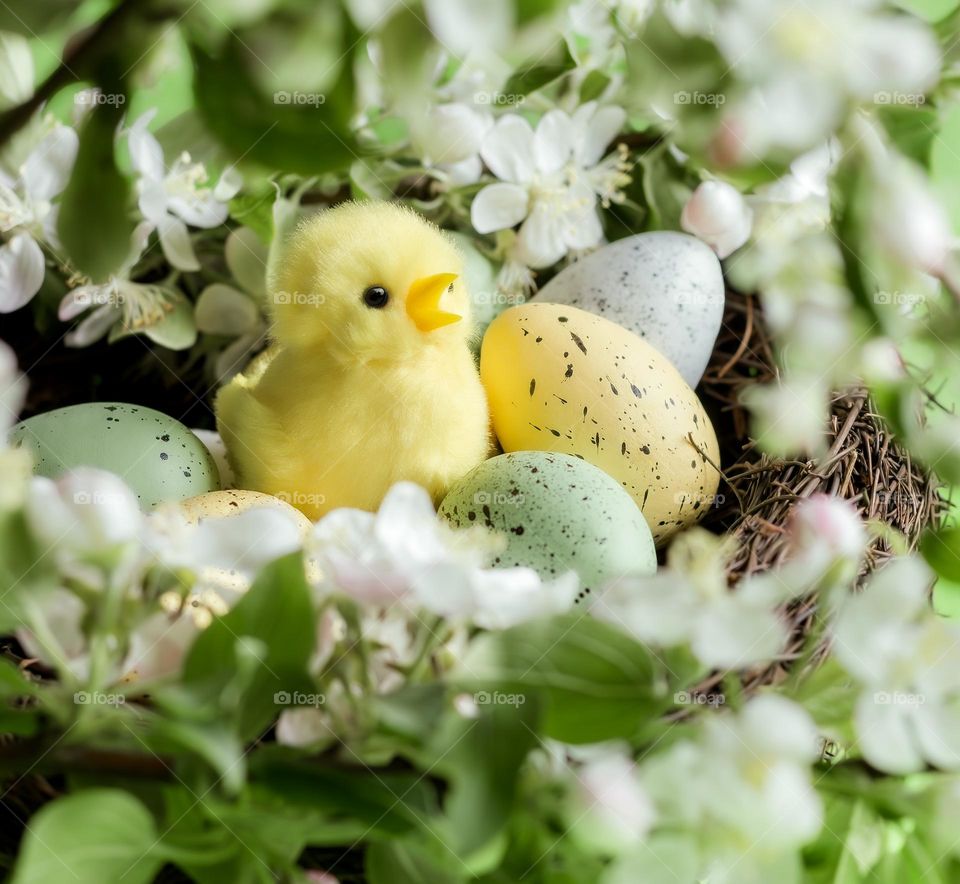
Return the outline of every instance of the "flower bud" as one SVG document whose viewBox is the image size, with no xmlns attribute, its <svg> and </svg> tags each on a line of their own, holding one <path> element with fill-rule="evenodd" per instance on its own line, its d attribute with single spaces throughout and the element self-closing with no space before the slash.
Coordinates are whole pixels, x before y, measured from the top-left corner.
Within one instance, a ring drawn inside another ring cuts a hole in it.
<svg viewBox="0 0 960 884">
<path fill-rule="evenodd" d="M 746 243 L 751 235 L 753 212 L 737 189 L 727 183 L 719 181 L 707 181 L 700 184 L 684 207 L 681 217 L 681 225 L 684 230 L 698 237 L 710 246 L 722 260 Z"/>
</svg>

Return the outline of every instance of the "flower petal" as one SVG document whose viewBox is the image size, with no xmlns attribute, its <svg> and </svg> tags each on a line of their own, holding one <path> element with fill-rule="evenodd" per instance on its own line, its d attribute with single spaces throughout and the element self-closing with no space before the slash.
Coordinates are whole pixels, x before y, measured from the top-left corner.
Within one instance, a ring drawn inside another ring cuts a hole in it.
<svg viewBox="0 0 960 884">
<path fill-rule="evenodd" d="M 224 169 L 213 191 L 213 195 L 215 199 L 221 202 L 227 202 L 237 194 L 243 185 L 243 178 L 241 174 L 234 166 L 230 165 Z"/>
<path fill-rule="evenodd" d="M 170 197 L 168 201 L 169 210 L 191 226 L 207 229 L 218 226 L 226 221 L 228 214 L 228 206 L 216 198 L 212 189 L 197 190 L 189 199 L 176 196 Z"/>
<path fill-rule="evenodd" d="M 483 188 L 476 196 L 471 207 L 471 222 L 478 233 L 484 234 L 514 227 L 526 218 L 529 205 L 528 193 L 523 187 L 507 183 L 496 183 Z"/>
<path fill-rule="evenodd" d="M 519 184 L 530 182 L 535 173 L 534 148 L 534 131 L 525 119 L 512 113 L 500 118 L 485 138 L 480 152 L 483 160 L 497 178 Z"/>
<path fill-rule="evenodd" d="M 588 122 L 586 130 L 581 133 L 575 148 L 575 156 L 579 166 L 583 168 L 593 167 L 601 160 L 614 138 L 621 132 L 626 121 L 626 113 L 623 108 L 615 106 L 606 106 L 596 111 Z"/>
<path fill-rule="evenodd" d="M 165 214 L 158 222 L 158 232 L 163 252 L 169 263 L 178 269 L 186 271 L 200 271 L 200 265 L 195 255 L 186 225 L 182 220 Z"/>
<path fill-rule="evenodd" d="M 225 242 L 225 260 L 230 273 L 244 291 L 259 298 L 264 296 L 266 291 L 266 277 L 269 249 L 252 229 L 244 227 L 231 231 Z"/>
<path fill-rule="evenodd" d="M 557 262 L 567 254 L 565 220 L 558 215 L 551 204 L 541 200 L 534 203 L 532 211 L 524 222 L 518 234 L 516 246 L 518 259 L 528 266 L 537 269 L 547 267 Z"/>
<path fill-rule="evenodd" d="M 64 336 L 64 342 L 66 346 L 76 348 L 86 347 L 102 338 L 120 317 L 120 311 L 113 305 L 105 304 L 89 314 L 72 330 Z"/>
<path fill-rule="evenodd" d="M 37 144 L 21 168 L 21 174 L 26 194 L 33 200 L 49 200 L 61 193 L 66 186 L 77 155 L 79 140 L 77 133 L 71 127 L 59 125 Z"/>
<path fill-rule="evenodd" d="M 129 152 L 132 166 L 138 174 L 151 181 L 162 181 L 165 175 L 165 168 L 162 148 L 156 138 L 147 129 L 157 111 L 153 109 L 143 114 L 135 121 L 127 132 Z"/>
<path fill-rule="evenodd" d="M 537 170 L 543 174 L 551 174 L 563 168 L 569 161 L 574 153 L 575 134 L 570 117 L 564 112 L 558 109 L 554 109 L 545 114 L 538 124 L 535 132 L 533 148 Z"/>
<path fill-rule="evenodd" d="M 921 770 L 925 764 L 914 741 L 910 709 L 891 701 L 894 697 L 889 694 L 864 692 L 857 702 L 854 716 L 859 745 L 864 757 L 873 767 L 891 774 L 905 774 Z"/>
<path fill-rule="evenodd" d="M 0 248 L 0 313 L 10 313 L 22 307 L 32 299 L 42 285 L 45 271 L 45 263 L 42 250 L 29 235 L 22 233 L 16 235 Z"/>
<path fill-rule="evenodd" d="M 251 298 L 231 286 L 220 283 L 213 283 L 205 288 L 200 294 L 196 302 L 194 316 L 197 329 L 202 333 L 233 336 L 240 335 L 250 331 L 259 322 L 259 311 Z"/>
</svg>

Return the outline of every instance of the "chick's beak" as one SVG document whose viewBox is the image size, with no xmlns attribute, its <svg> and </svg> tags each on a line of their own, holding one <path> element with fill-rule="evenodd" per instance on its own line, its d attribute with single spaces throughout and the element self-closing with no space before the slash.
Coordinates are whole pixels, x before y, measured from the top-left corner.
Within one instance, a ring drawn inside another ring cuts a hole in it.
<svg viewBox="0 0 960 884">
<path fill-rule="evenodd" d="M 440 273 L 414 280 L 407 292 L 406 311 L 419 330 L 427 332 L 459 321 L 462 317 L 458 314 L 447 312 L 440 309 L 439 304 L 443 294 L 458 277 L 455 273 Z"/>
</svg>

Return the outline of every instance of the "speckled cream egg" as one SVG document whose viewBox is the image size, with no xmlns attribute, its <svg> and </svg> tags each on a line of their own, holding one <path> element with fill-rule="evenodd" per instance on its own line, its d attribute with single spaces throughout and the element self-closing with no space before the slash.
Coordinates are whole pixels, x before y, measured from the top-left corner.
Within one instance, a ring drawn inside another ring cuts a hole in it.
<svg viewBox="0 0 960 884">
<path fill-rule="evenodd" d="M 31 417 L 16 425 L 11 432 L 11 444 L 29 449 L 33 452 L 35 473 L 53 478 L 70 469 L 81 466 L 97 467 L 120 475 L 136 493 L 143 507 L 147 510 L 164 501 L 176 501 L 220 488 L 219 473 L 215 461 L 202 442 L 188 428 L 171 417 L 149 408 L 130 404 L 105 402 L 73 405 Z"/>
<path fill-rule="evenodd" d="M 189 524 L 197 524 L 201 521 L 227 519 L 253 509 L 267 508 L 278 511 L 296 527 L 302 539 L 306 540 L 313 526 L 308 518 L 289 503 L 272 495 L 251 490 L 232 489 L 206 493 L 178 502 L 175 506 Z M 213 567 L 209 567 L 203 570 L 202 576 L 205 587 L 215 589 L 228 599 L 246 591 L 249 587 L 247 581 L 235 571 Z M 319 579 L 319 572 L 316 563 L 309 561 L 306 566 L 308 579 Z"/>
<path fill-rule="evenodd" d="M 709 507 L 719 483 L 719 451 L 712 424 L 695 394 L 665 357 L 636 335 L 603 318 L 569 306 L 533 303 L 511 308 L 492 322 L 483 341 L 480 373 L 488 396 L 494 429 L 504 451 L 536 450 L 561 452 L 578 456 L 603 469 L 628 491 L 641 510 L 658 545 L 679 529 L 693 524 Z"/>
<path fill-rule="evenodd" d="M 189 523 L 196 523 L 203 519 L 215 519 L 233 516 L 251 509 L 266 507 L 277 510 L 294 523 L 300 532 L 301 536 L 305 538 L 312 528 L 312 523 L 304 514 L 287 502 L 270 494 L 249 490 L 231 489 L 212 492 L 196 496 L 179 502 L 178 507 L 183 512 Z"/>
<path fill-rule="evenodd" d="M 616 481 L 600 469 L 572 455 L 536 451 L 518 451 L 497 456 L 480 464 L 450 490 L 439 508 L 439 514 L 457 527 L 484 526 L 506 537 L 506 547 L 494 562 L 500 567 L 527 566 L 548 580 L 572 569 L 578 573 L 582 595 L 612 579 L 628 574 L 653 574 L 658 564 L 651 532 L 633 499 Z"/>
<path fill-rule="evenodd" d="M 713 251 L 699 239 L 682 233 L 661 231 L 633 235 L 605 246 L 564 269 L 539 291 L 531 302 L 566 304 L 603 316 L 642 337 L 670 360 L 691 388 L 698 384 L 708 363 L 722 322 L 725 300 L 725 286 L 720 263 Z"/>
</svg>

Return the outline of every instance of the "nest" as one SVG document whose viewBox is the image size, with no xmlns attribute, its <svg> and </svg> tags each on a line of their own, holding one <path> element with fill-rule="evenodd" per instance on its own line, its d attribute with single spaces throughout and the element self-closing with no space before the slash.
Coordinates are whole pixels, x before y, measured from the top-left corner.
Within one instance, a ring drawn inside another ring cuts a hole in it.
<svg viewBox="0 0 960 884">
<path fill-rule="evenodd" d="M 821 460 L 778 460 L 760 452 L 749 434 L 749 415 L 739 400 L 743 388 L 777 379 L 773 347 L 757 298 L 732 291 L 728 293 L 723 325 L 710 363 L 698 391 L 713 419 L 721 451 L 723 472 L 716 505 L 704 521 L 705 528 L 734 536 L 738 544 L 727 568 L 731 585 L 744 577 L 777 567 L 787 553 L 787 526 L 795 503 L 815 493 L 829 493 L 851 502 L 864 519 L 880 522 L 902 535 L 910 551 L 916 548 L 925 529 L 940 524 L 944 506 L 937 478 L 919 464 L 897 442 L 874 409 L 866 387 L 854 387 L 833 393 L 827 453 Z M 746 688 L 777 681 L 802 652 L 816 612 L 817 598 L 806 598 L 785 611 L 791 626 L 791 641 L 780 659 L 772 667 L 745 675 Z M 894 553 L 889 532 L 872 538 L 859 577 L 860 582 Z"/>
</svg>

